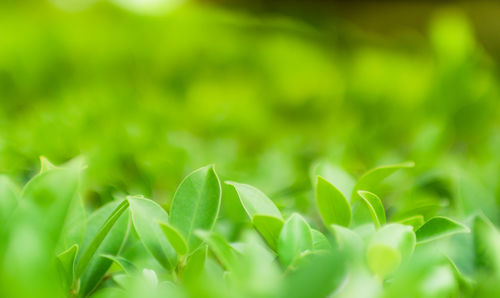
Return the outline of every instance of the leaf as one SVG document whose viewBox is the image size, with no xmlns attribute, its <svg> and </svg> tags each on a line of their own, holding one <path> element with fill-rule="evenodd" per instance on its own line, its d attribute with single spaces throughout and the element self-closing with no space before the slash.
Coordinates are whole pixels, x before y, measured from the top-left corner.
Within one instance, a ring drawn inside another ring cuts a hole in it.
<svg viewBox="0 0 500 298">
<path fill-rule="evenodd" d="M 35 204 L 40 212 L 46 217 L 51 219 L 42 223 L 45 233 L 50 241 L 55 244 L 61 234 L 68 212 L 73 201 L 76 200 L 79 181 L 80 170 L 72 167 L 70 168 L 59 168 L 46 171 L 33 177 L 25 186 L 21 195 L 22 200 L 26 200 Z"/>
<path fill-rule="evenodd" d="M 343 197 L 349 198 L 353 189 L 355 182 L 354 178 L 352 177 L 341 168 L 330 164 L 326 162 L 319 162 L 314 166 L 312 179 L 314 183 L 317 176 L 321 176 L 337 188 L 345 196 Z"/>
<path fill-rule="evenodd" d="M 203 272 L 207 255 L 207 246 L 203 245 L 196 249 L 192 254 L 188 256 L 186 263 L 182 271 L 182 276 L 184 281 L 188 281 L 188 282 L 196 280 L 200 277 Z"/>
<path fill-rule="evenodd" d="M 371 190 L 383 181 L 384 179 L 400 169 L 409 168 L 414 167 L 414 162 L 406 162 L 404 163 L 381 166 L 370 170 L 360 177 L 356 183 L 353 189 L 351 196 L 351 203 L 356 197 L 358 190 Z"/>
<path fill-rule="evenodd" d="M 395 271 L 403 261 L 409 258 L 414 251 L 416 243 L 415 234 L 411 226 L 407 226 L 393 223 L 384 226 L 375 233 L 368 245 L 366 254 L 369 267 L 371 271 L 380 276 L 384 276 Z"/>
<path fill-rule="evenodd" d="M 373 193 L 366 191 L 358 191 L 359 196 L 360 196 L 368 209 L 374 223 L 377 228 L 386 223 L 386 217 L 384 207 L 379 197 Z"/>
<path fill-rule="evenodd" d="M 74 276 L 75 262 L 76 256 L 78 252 L 79 246 L 75 244 L 71 246 L 71 247 L 59 254 L 57 256 L 58 263 L 62 272 L 64 276 L 65 282 L 68 289 L 72 287 Z"/>
<path fill-rule="evenodd" d="M 408 225 L 413 226 L 414 230 L 416 230 L 421 227 L 424 223 L 424 217 L 421 215 L 416 215 L 400 220 L 399 223 L 406 225 Z"/>
<path fill-rule="evenodd" d="M 195 232 L 207 245 L 210 249 L 215 255 L 220 262 L 226 269 L 230 270 L 234 270 L 237 266 L 238 261 L 239 257 L 239 252 L 229 245 L 223 237 L 217 233 L 199 230 Z"/>
<path fill-rule="evenodd" d="M 313 241 L 310 227 L 304 219 L 298 214 L 294 213 L 285 223 L 281 231 L 278 242 L 278 252 L 281 263 L 286 267 L 289 265 L 298 257 L 303 253 L 313 248 Z"/>
<path fill-rule="evenodd" d="M 185 255 L 188 251 L 187 245 L 186 242 L 183 237 L 178 230 L 169 224 L 165 222 L 159 222 L 160 227 L 170 243 L 177 253 L 179 255 Z"/>
<path fill-rule="evenodd" d="M 459 233 L 466 233 L 470 232 L 470 229 L 464 225 L 446 217 L 438 216 L 430 219 L 415 232 L 416 234 L 418 244 L 426 243 L 435 240 L 439 239 Z"/>
<path fill-rule="evenodd" d="M 347 273 L 345 258 L 342 253 L 336 252 L 324 252 L 306 255 L 297 269 L 291 272 L 285 276 L 280 297 L 330 297 L 332 292 L 341 285 Z"/>
<path fill-rule="evenodd" d="M 211 230 L 216 220 L 220 208 L 221 200 L 221 187 L 220 182 L 212 166 L 208 166 L 197 170 L 188 175 L 181 183 L 174 196 L 170 211 L 170 224 L 178 230 L 184 237 L 188 245 L 189 251 L 194 251 L 201 242 L 194 233 L 195 230 Z"/>
<path fill-rule="evenodd" d="M 40 156 L 40 163 L 41 165 L 39 174 L 41 174 L 48 171 L 59 168 L 53 164 L 44 156 Z"/>
<path fill-rule="evenodd" d="M 497 276 L 500 274 L 500 254 L 498 253 L 500 250 L 500 234 L 496 228 L 486 216 L 482 215 L 475 216 L 473 227 L 473 233 L 475 257 L 476 266 L 487 273 L 494 274 Z"/>
<path fill-rule="evenodd" d="M 100 255 L 102 256 L 102 257 L 110 260 L 117 264 L 128 274 L 134 274 L 138 272 L 139 272 L 138 268 L 131 262 L 123 257 L 110 255 L 109 254 Z"/>
<path fill-rule="evenodd" d="M 354 261 L 359 262 L 360 257 L 362 254 L 364 247 L 364 243 L 362 238 L 358 234 L 351 230 L 347 228 L 341 226 L 335 225 L 331 225 L 330 229 L 335 238 L 336 248 L 345 253 L 345 256 Z"/>
<path fill-rule="evenodd" d="M 75 272 L 75 278 L 81 278 L 81 285 L 80 294 L 84 296 L 91 292 L 97 286 L 104 275 L 111 265 L 112 261 L 100 255 L 116 255 L 119 251 L 126 237 L 128 229 L 129 214 L 125 212 L 128 207 L 128 200 L 116 201 L 107 204 L 97 210 L 89 216 L 85 235 L 78 254 Z"/>
<path fill-rule="evenodd" d="M 324 234 L 317 230 L 313 229 L 311 229 L 312 238 L 313 242 L 313 249 L 316 250 L 327 250 L 331 249 L 331 245 L 327 238 Z"/>
<path fill-rule="evenodd" d="M 316 203 L 322 219 L 326 226 L 333 224 L 344 226 L 348 226 L 351 220 L 351 209 L 349 203 L 342 193 L 332 184 L 320 176 L 318 175 L 316 185 Z"/>
<path fill-rule="evenodd" d="M 251 220 L 255 215 L 266 215 L 273 216 L 279 219 L 283 220 L 281 213 L 272 200 L 267 197 L 266 195 L 256 188 L 249 185 L 234 182 L 226 181 L 225 183 L 233 186 L 237 192 L 243 207 Z"/>
<path fill-rule="evenodd" d="M 277 252 L 277 246 L 280 233 L 284 223 L 282 219 L 273 216 L 257 214 L 253 216 L 252 222 L 255 228 L 265 240 L 271 249 Z"/>
<path fill-rule="evenodd" d="M 155 202 L 149 199 L 138 197 L 128 197 L 127 200 L 130 205 L 130 209 L 133 225 L 138 235 L 145 247 L 166 270 L 174 270 L 177 257 L 174 249 L 165 236 L 162 230 L 158 224 L 160 222 L 168 222 L 168 216 L 165 210 Z"/>
</svg>

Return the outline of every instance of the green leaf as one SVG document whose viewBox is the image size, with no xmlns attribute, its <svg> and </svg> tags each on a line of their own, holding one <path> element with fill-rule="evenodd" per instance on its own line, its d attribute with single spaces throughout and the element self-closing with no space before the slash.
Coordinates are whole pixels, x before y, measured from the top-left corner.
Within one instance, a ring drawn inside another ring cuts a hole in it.
<svg viewBox="0 0 500 298">
<path fill-rule="evenodd" d="M 125 212 L 128 207 L 128 200 L 116 201 L 107 204 L 97 210 L 89 216 L 86 229 L 85 235 L 78 254 L 75 272 L 75 277 L 81 279 L 81 285 L 80 294 L 84 296 L 91 292 L 97 286 L 104 275 L 111 265 L 112 261 L 101 256 L 104 255 L 116 255 L 119 251 L 126 237 L 128 229 L 129 214 Z"/>
<path fill-rule="evenodd" d="M 313 249 L 316 250 L 327 250 L 331 249 L 331 245 L 327 238 L 324 234 L 317 230 L 313 229 L 311 229 L 312 238 L 313 242 Z"/>
<path fill-rule="evenodd" d="M 414 167 L 414 162 L 407 162 L 403 163 L 377 167 L 367 172 L 359 178 L 354 187 L 351 196 L 351 202 L 356 198 L 358 190 L 372 190 L 382 182 L 385 178 L 389 176 L 398 170 L 401 169 Z"/>
<path fill-rule="evenodd" d="M 475 257 L 476 266 L 487 273 L 494 274 L 499 277 L 500 273 L 500 234 L 496 228 L 486 216 L 482 215 L 475 216 L 473 227 L 473 233 Z"/>
<path fill-rule="evenodd" d="M 370 213 L 372 219 L 374 223 L 377 228 L 386 223 L 386 217 L 384 207 L 380 198 L 376 195 L 370 192 L 366 191 L 358 191 L 358 193 L 365 205 L 368 209 Z"/>
<path fill-rule="evenodd" d="M 257 214 L 253 216 L 252 222 L 255 228 L 260 234 L 272 250 L 277 251 L 277 246 L 280 233 L 284 223 L 282 219 L 273 216 Z"/>
<path fill-rule="evenodd" d="M 298 257 L 303 253 L 313 248 L 313 243 L 311 230 L 304 218 L 295 212 L 285 223 L 281 231 L 278 242 L 278 252 L 281 263 L 286 267 L 289 265 Z"/>
<path fill-rule="evenodd" d="M 40 163 L 41 165 L 39 174 L 41 174 L 48 171 L 59 168 L 53 164 L 44 156 L 40 156 Z"/>
<path fill-rule="evenodd" d="M 179 255 L 185 255 L 188 251 L 187 245 L 186 242 L 183 237 L 178 230 L 169 224 L 165 222 L 159 222 L 160 227 L 170 243 L 177 253 Z"/>
<path fill-rule="evenodd" d="M 375 233 L 368 245 L 366 254 L 369 267 L 374 273 L 382 277 L 395 271 L 403 261 L 409 258 L 415 249 L 416 241 L 415 234 L 411 226 L 407 226 L 393 223 L 384 226 Z"/>
<path fill-rule="evenodd" d="M 328 181 L 333 185 L 338 188 L 346 198 L 349 198 L 353 189 L 355 182 L 354 178 L 352 177 L 342 169 L 339 167 L 334 166 L 329 163 L 325 162 L 319 162 L 314 166 L 313 171 L 313 175 L 312 179 L 314 183 L 318 176 L 320 176 Z"/>
<path fill-rule="evenodd" d="M 197 249 L 190 255 L 188 257 L 185 265 L 182 271 L 183 280 L 188 282 L 196 280 L 200 277 L 203 271 L 205 265 L 205 261 L 207 257 L 207 245 L 202 245 Z"/>
<path fill-rule="evenodd" d="M 329 228 L 333 235 L 335 240 L 336 248 L 345 253 L 347 257 L 356 262 L 359 262 L 359 259 L 362 254 L 364 247 L 364 243 L 362 238 L 355 232 L 347 228 L 341 226 L 335 225 L 331 225 Z"/>
<path fill-rule="evenodd" d="M 72 286 L 74 277 L 75 263 L 76 256 L 78 252 L 79 246 L 75 244 L 71 246 L 71 247 L 57 255 L 58 263 L 64 276 L 65 282 L 68 289 Z"/>
<path fill-rule="evenodd" d="M 414 226 L 413 227 L 415 231 L 419 228 L 424 224 L 424 217 L 421 215 L 415 215 L 401 220 L 397 222 L 406 225 Z"/>
<path fill-rule="evenodd" d="M 272 200 L 268 198 L 265 194 L 256 188 L 249 185 L 233 182 L 227 181 L 225 183 L 233 186 L 237 192 L 243 207 L 251 220 L 255 215 L 266 215 L 273 216 L 280 219 L 283 219 L 281 213 Z"/>
<path fill-rule="evenodd" d="M 323 252 L 321 253 L 307 254 L 301 261 L 297 268 L 285 276 L 280 297 L 287 297 L 291 298 L 298 297 L 330 297 L 333 291 L 340 286 L 345 278 L 347 271 L 344 254 L 337 252 Z"/>
<path fill-rule="evenodd" d="M 416 234 L 418 244 L 424 243 L 439 239 L 459 233 L 466 233 L 470 232 L 470 229 L 464 225 L 446 217 L 438 216 L 430 219 L 415 232 Z"/>
<path fill-rule="evenodd" d="M 123 257 L 106 254 L 102 255 L 100 255 L 104 258 L 108 259 L 112 261 L 118 265 L 128 274 L 134 274 L 138 272 L 139 272 L 138 268 L 131 262 Z"/>
<path fill-rule="evenodd" d="M 225 239 L 217 233 L 199 230 L 195 232 L 198 236 L 201 239 L 205 242 L 220 262 L 225 268 L 229 270 L 234 270 L 237 266 L 239 257 L 239 252 L 229 245 Z"/>
<path fill-rule="evenodd" d="M 80 169 L 71 167 L 69 168 L 59 168 L 46 171 L 33 177 L 25 186 L 21 195 L 22 200 L 26 200 L 34 203 L 38 209 L 45 217 L 50 219 L 42 223 L 44 231 L 53 244 L 58 240 L 63 228 L 70 207 L 77 197 L 77 192 L 79 183 Z"/>
<path fill-rule="evenodd" d="M 322 219 L 326 226 L 333 224 L 344 226 L 348 226 L 351 220 L 351 209 L 349 203 L 342 193 L 334 185 L 318 175 L 316 185 L 316 201 L 318 209 Z"/>
<path fill-rule="evenodd" d="M 216 220 L 220 208 L 221 200 L 221 187 L 220 182 L 212 166 L 208 166 L 197 170 L 188 175 L 181 183 L 174 196 L 170 211 L 170 224 L 176 228 L 184 237 L 188 245 L 189 251 L 194 251 L 202 241 L 196 237 L 194 230 L 211 230 Z"/>
<path fill-rule="evenodd" d="M 130 205 L 130 209 L 133 225 L 138 235 L 145 247 L 166 270 L 173 270 L 175 267 L 177 257 L 174 249 L 158 224 L 160 222 L 168 222 L 169 218 L 165 210 L 154 201 L 140 197 L 128 197 L 127 200 Z"/>
</svg>

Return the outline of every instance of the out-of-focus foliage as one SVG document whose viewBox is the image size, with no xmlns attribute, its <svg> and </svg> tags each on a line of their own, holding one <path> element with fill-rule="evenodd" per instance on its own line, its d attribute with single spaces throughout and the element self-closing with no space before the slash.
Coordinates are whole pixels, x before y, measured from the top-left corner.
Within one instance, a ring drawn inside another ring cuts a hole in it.
<svg viewBox="0 0 500 298">
<path fill-rule="evenodd" d="M 2 266 L 0 296 L 63 295 L 67 289 L 86 295 L 99 285 L 100 295 L 121 295 L 116 284 L 130 293 L 182 295 L 172 281 L 184 278 L 192 293 L 236 297 L 218 286 L 228 280 L 235 294 L 290 296 L 303 281 L 323 296 L 343 286 L 337 295 L 358 296 L 383 293 L 394 298 L 408 294 L 406 284 L 426 285 L 418 294 L 440 296 L 458 292 L 488 296 L 498 292 L 498 239 L 500 180 L 500 92 L 496 64 L 475 40 L 474 31 L 462 11 L 451 9 L 436 11 L 425 33 L 407 32 L 399 38 L 387 39 L 361 32 L 337 18 L 315 27 L 294 19 L 275 16 L 257 16 L 190 2 L 176 1 L 68 1 L 0 2 L 0 171 L 8 176 L 0 178 L 0 225 Z M 216 185 L 203 176 L 176 194 L 189 206 L 197 207 L 196 197 L 212 192 L 211 213 L 186 225 L 196 210 L 182 210 L 172 217 L 174 192 L 185 175 L 207 164 L 215 164 L 220 179 L 243 182 L 221 184 L 221 192 L 215 194 Z M 36 174 L 39 155 L 61 164 L 81 154 L 89 167 L 82 172 L 80 160 L 59 170 L 45 160 L 40 173 L 21 192 L 19 188 Z M 141 193 L 159 204 L 140 199 L 122 207 L 114 199 Z M 276 259 L 300 270 L 292 270 L 282 279 Z M 55 272 L 64 270 L 67 286 L 55 289 L 51 285 L 63 283 Z M 416 167 L 390 175 L 396 169 L 413 165 L 396 162 L 414 160 Z M 331 252 L 307 257 L 318 247 Z M 387 163 L 397 166 L 378 168 L 362 176 L 368 169 Z M 313 280 L 308 273 L 317 271 L 324 279 Z M 74 273 L 69 264 L 75 257 L 79 265 Z M 437 245 L 446 255 L 442 258 L 433 253 Z M 262 235 L 263 242 L 250 231 L 252 226 Z M 60 269 L 51 256 L 59 252 Z M 318 280 L 328 284 L 326 288 L 315 286 Z M 333 273 L 330 264 L 342 264 Z M 218 212 L 218 218 L 213 231 L 209 231 Z M 345 265 L 352 270 L 345 280 Z"/>
</svg>

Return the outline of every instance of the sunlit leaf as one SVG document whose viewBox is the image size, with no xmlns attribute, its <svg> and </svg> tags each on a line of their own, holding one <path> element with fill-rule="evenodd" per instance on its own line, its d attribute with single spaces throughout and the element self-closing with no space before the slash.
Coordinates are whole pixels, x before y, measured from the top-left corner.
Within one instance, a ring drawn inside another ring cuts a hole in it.
<svg viewBox="0 0 500 298">
<path fill-rule="evenodd" d="M 310 227 L 302 216 L 295 213 L 286 221 L 281 231 L 278 243 L 278 251 L 280 260 L 285 268 L 289 265 L 298 257 L 303 253 L 313 248 L 313 241 Z"/>
<path fill-rule="evenodd" d="M 269 199 L 266 195 L 256 188 L 249 185 L 233 182 L 226 181 L 226 183 L 233 186 L 236 190 L 243 206 L 248 215 L 252 219 L 256 215 L 266 215 L 273 216 L 282 220 L 282 216 L 279 210 L 276 206 L 271 199 Z"/>
<path fill-rule="evenodd" d="M 273 216 L 267 215 L 262 215 L 258 214 L 253 216 L 252 222 L 255 228 L 265 240 L 271 249 L 277 252 L 277 245 L 280 233 L 284 223 L 282 219 Z"/>
<path fill-rule="evenodd" d="M 76 256 L 78 252 L 79 246 L 75 244 L 71 246 L 71 247 L 57 255 L 57 257 L 61 270 L 64 275 L 65 280 L 67 287 L 68 292 L 73 283 L 74 276 L 75 262 Z"/>
<path fill-rule="evenodd" d="M 366 207 L 369 211 L 373 221 L 376 227 L 380 227 L 386 223 L 386 219 L 384 207 L 379 197 L 373 193 L 366 191 L 358 191 L 358 193 Z"/>
<path fill-rule="evenodd" d="M 129 274 L 133 274 L 138 272 L 138 269 L 133 263 L 126 259 L 122 257 L 105 254 L 106 255 L 102 255 L 102 257 L 106 258 L 112 261 L 120 266 L 122 270 Z"/>
<path fill-rule="evenodd" d="M 163 266 L 168 270 L 173 270 L 176 262 L 176 255 L 174 249 L 167 238 L 164 235 L 162 230 L 157 223 L 162 222 L 168 222 L 168 216 L 166 212 L 163 208 L 153 201 L 148 199 L 137 197 L 128 197 L 127 200 L 130 205 L 130 209 L 133 225 L 139 237 L 146 248 L 158 261 Z"/>
<path fill-rule="evenodd" d="M 220 235 L 216 233 L 198 230 L 196 233 L 208 246 L 215 255 L 220 262 L 226 269 L 230 270 L 234 270 L 237 265 L 239 257 L 239 253 L 234 248 L 230 246 L 224 238 Z"/>
<path fill-rule="evenodd" d="M 420 244 L 428 242 L 449 236 L 459 233 L 466 233 L 470 232 L 470 229 L 464 225 L 446 217 L 437 216 L 432 218 L 423 224 L 416 232 L 417 242 Z"/>
<path fill-rule="evenodd" d="M 221 198 L 221 186 L 219 180 L 212 165 L 197 170 L 188 175 L 180 184 L 174 196 L 170 211 L 170 219 L 169 223 L 179 231 L 187 242 L 189 251 L 195 250 L 202 241 L 196 237 L 194 230 L 211 230 L 216 220 L 220 208 Z"/>
<path fill-rule="evenodd" d="M 187 254 L 188 250 L 186 242 L 183 237 L 178 230 L 169 224 L 165 222 L 159 222 L 160 227 L 170 243 L 177 253 L 178 255 L 182 255 Z"/>
<path fill-rule="evenodd" d="M 318 175 L 316 183 L 316 202 L 321 216 L 326 226 L 333 224 L 344 226 L 348 226 L 351 220 L 351 209 L 349 203 L 342 193 L 334 185 Z"/>
<path fill-rule="evenodd" d="M 313 242 L 313 249 L 316 250 L 327 250 L 331 249 L 331 245 L 327 238 L 324 234 L 317 230 L 313 229 L 311 229 L 312 238 Z"/>
<path fill-rule="evenodd" d="M 414 162 L 407 162 L 403 163 L 377 167 L 368 171 L 364 175 L 359 178 L 354 187 L 350 198 L 356 198 L 358 190 L 372 191 L 376 187 L 386 178 L 398 170 L 401 169 L 414 167 Z"/>
<path fill-rule="evenodd" d="M 487 273 L 500 274 L 500 234 L 494 225 L 483 215 L 475 216 L 473 227 L 473 231 L 475 256 L 475 262 L 478 267 L 479 268 Z"/>
<path fill-rule="evenodd" d="M 424 224 L 424 217 L 421 215 L 416 215 L 400 220 L 399 223 L 406 225 L 408 225 L 413 226 L 413 227 L 415 231 L 419 228 Z"/>
</svg>

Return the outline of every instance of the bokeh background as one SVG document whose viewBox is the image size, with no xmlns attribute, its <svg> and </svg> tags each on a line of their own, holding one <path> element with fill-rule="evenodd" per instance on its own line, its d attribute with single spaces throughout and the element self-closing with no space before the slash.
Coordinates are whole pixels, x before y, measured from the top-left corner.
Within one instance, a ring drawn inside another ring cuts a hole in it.
<svg viewBox="0 0 500 298">
<path fill-rule="evenodd" d="M 427 216 L 453 205 L 453 212 L 471 213 L 480 209 L 497 223 L 500 173 L 500 117 L 498 63 L 500 56 L 500 3 L 482 1 L 464 2 L 411 1 L 407 2 L 351 1 L 101 0 L 0 1 L 0 171 L 14 177 L 20 185 L 38 171 L 40 155 L 58 164 L 83 154 L 88 164 L 82 194 L 90 206 L 98 206 L 119 194 L 143 194 L 167 205 L 182 177 L 191 171 L 207 164 L 215 164 L 221 178 L 252 184 L 266 192 L 283 210 L 294 209 L 306 214 L 315 212 L 311 199 L 311 168 L 320 161 L 341 167 L 356 177 L 368 169 L 381 164 L 413 160 L 417 166 L 408 174 L 393 178 L 401 188 L 398 201 L 388 213 L 405 214 L 405 202 L 410 202 L 413 209 Z M 226 190 L 222 217 L 240 220 L 241 206 Z"/>
</svg>

